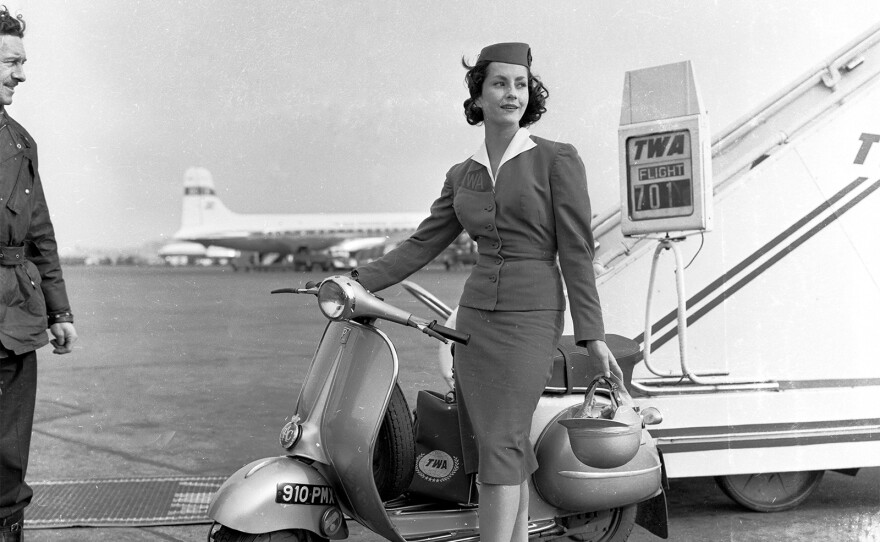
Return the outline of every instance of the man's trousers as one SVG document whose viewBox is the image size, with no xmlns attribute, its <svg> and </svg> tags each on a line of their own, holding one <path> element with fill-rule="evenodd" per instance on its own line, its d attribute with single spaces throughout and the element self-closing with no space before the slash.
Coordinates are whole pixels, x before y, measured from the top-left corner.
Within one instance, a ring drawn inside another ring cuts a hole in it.
<svg viewBox="0 0 880 542">
<path fill-rule="evenodd" d="M 25 482 L 33 423 L 37 384 L 37 362 L 36 351 L 0 358 L 0 524 L 4 519 L 18 516 L 29 503 L 33 494 L 32 490 Z"/>
</svg>

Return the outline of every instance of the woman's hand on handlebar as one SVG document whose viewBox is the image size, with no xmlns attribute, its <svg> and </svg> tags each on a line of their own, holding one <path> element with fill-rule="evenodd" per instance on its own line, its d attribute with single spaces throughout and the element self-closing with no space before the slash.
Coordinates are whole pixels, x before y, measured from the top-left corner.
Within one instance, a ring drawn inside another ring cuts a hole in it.
<svg viewBox="0 0 880 542">
<path fill-rule="evenodd" d="M 601 340 L 587 340 L 586 345 L 590 356 L 600 361 L 603 369 L 603 374 L 607 377 L 613 375 L 617 377 L 622 382 L 624 382 L 623 372 L 609 348 L 605 342 Z"/>
</svg>

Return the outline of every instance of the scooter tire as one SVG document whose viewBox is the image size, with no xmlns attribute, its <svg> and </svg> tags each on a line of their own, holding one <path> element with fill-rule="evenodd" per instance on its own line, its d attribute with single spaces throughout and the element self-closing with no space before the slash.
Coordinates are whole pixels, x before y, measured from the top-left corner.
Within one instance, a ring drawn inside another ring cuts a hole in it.
<svg viewBox="0 0 880 542">
<path fill-rule="evenodd" d="M 373 453 L 373 475 L 380 496 L 383 502 L 399 497 L 410 485 L 415 469 L 415 449 L 413 423 L 408 404 L 399 384 L 394 386 L 388 408 L 382 422 Z"/>
<path fill-rule="evenodd" d="M 230 529 L 226 527 L 221 527 L 218 531 L 213 534 L 212 538 L 214 542 L 327 542 L 328 539 L 317 536 L 315 533 L 305 530 L 288 530 L 254 534 L 241 532 Z"/>
<path fill-rule="evenodd" d="M 559 540 L 568 540 L 576 542 L 623 542 L 628 539 L 635 525 L 638 505 L 636 504 L 625 506 L 607 511 L 607 516 L 599 518 L 596 522 L 591 531 L 569 536 Z"/>
</svg>

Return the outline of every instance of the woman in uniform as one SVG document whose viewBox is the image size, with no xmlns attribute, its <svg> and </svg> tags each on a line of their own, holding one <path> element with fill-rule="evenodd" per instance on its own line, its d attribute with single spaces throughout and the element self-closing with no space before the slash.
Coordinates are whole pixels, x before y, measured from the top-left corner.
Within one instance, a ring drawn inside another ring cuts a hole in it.
<svg viewBox="0 0 880 542">
<path fill-rule="evenodd" d="M 464 287 L 458 310 L 456 328 L 471 335 L 470 344 L 455 348 L 454 373 L 463 426 L 473 426 L 478 456 L 480 534 L 483 541 L 527 541 L 528 478 L 538 467 L 529 436 L 532 416 L 551 372 L 551 361 L 562 332 L 565 301 L 561 280 L 565 279 L 577 343 L 603 364 L 606 376 L 613 372 L 622 380 L 622 373 L 604 341 L 604 327 L 592 263 L 594 244 L 590 223 L 591 213 L 584 165 L 573 146 L 532 136 L 526 128 L 542 117 L 548 92 L 531 71 L 531 50 L 525 43 L 500 43 L 484 47 L 474 67 L 463 61 L 470 98 L 463 103 L 468 124 L 484 126 L 484 143 L 473 156 L 450 169 L 439 197 L 432 205 L 430 214 L 411 237 L 381 258 L 351 273 L 367 290 L 378 291 L 403 280 L 436 258 L 464 229 L 477 242 L 478 258 Z"/>
</svg>

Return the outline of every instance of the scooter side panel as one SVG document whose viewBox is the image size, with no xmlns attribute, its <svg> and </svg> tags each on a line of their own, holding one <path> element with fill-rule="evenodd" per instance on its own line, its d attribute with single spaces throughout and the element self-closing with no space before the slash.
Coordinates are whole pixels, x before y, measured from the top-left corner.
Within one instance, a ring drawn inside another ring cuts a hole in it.
<svg viewBox="0 0 880 542">
<path fill-rule="evenodd" d="M 533 481 L 540 496 L 551 505 L 562 509 L 582 512 L 595 511 L 633 504 L 655 496 L 661 489 L 662 466 L 654 443 L 647 431 L 643 430 L 640 448 L 636 455 L 630 462 L 617 468 L 601 469 L 590 467 L 580 462 L 571 450 L 566 429 L 555 421 L 564 417 L 570 417 L 570 413 L 563 411 L 547 425 L 536 446 L 539 469 L 533 474 Z"/>
<path fill-rule="evenodd" d="M 373 476 L 373 453 L 375 442 L 397 378 L 398 362 L 396 352 L 387 337 L 377 329 L 350 322 L 338 322 L 328 327 L 328 336 L 335 332 L 332 326 L 347 326 L 349 331 L 337 335 L 344 338 L 338 364 L 323 415 L 322 435 L 326 455 L 343 484 L 337 489 L 343 507 L 347 513 L 373 531 L 389 540 L 405 542 L 387 516 Z"/>
<path fill-rule="evenodd" d="M 329 508 L 338 508 L 334 494 L 324 477 L 312 467 L 291 457 L 283 456 L 254 461 L 240 469 L 223 484 L 212 499 L 207 515 L 222 525 L 246 533 L 263 533 L 291 529 L 302 529 L 311 531 L 322 537 L 328 536 L 321 533 L 320 526 L 321 517 Z M 280 489 L 278 484 L 302 488 L 309 486 L 309 494 L 297 499 L 296 491 L 288 493 L 290 504 L 276 502 Z M 340 539 L 349 537 L 344 518 L 342 528 L 334 538 Z M 318 491 L 313 488 L 327 488 L 327 491 Z"/>
</svg>

